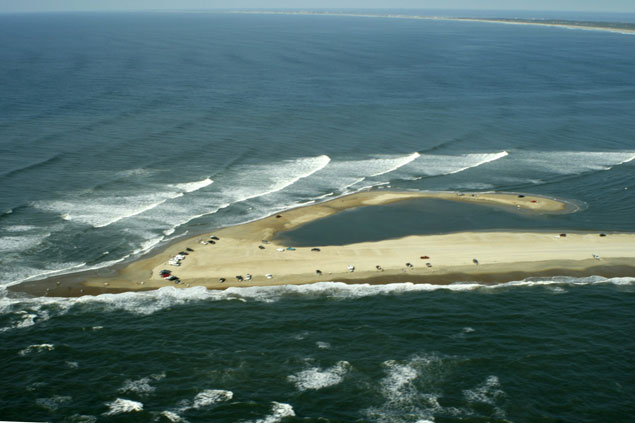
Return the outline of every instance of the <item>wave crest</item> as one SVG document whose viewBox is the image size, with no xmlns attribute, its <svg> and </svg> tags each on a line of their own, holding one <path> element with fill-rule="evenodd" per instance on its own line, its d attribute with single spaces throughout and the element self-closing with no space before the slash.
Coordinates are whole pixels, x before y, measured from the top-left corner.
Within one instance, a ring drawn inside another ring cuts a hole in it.
<svg viewBox="0 0 635 423">
<path fill-rule="evenodd" d="M 202 286 L 189 288 L 164 287 L 153 291 L 131 292 L 72 298 L 38 297 L 30 298 L 14 298 L 7 296 L 6 288 L 0 289 L 0 314 L 9 315 L 9 326 L 0 328 L 0 332 L 28 327 L 55 316 L 66 314 L 73 307 L 81 307 L 90 312 L 97 310 L 108 312 L 123 311 L 138 315 L 149 315 L 161 310 L 190 303 L 209 301 L 249 301 L 271 303 L 300 296 L 306 299 L 321 298 L 340 300 L 356 299 L 379 295 L 404 295 L 410 293 L 446 290 L 457 292 L 481 290 L 492 291 L 506 289 L 559 286 L 579 286 L 608 284 L 626 286 L 635 285 L 635 278 L 629 277 L 607 278 L 596 276 L 584 278 L 564 277 L 540 278 L 531 278 L 494 285 L 485 285 L 474 282 L 458 283 L 447 285 L 439 285 L 404 283 L 396 283 L 381 285 L 359 284 L 347 284 L 339 282 L 324 282 L 302 285 L 288 285 L 257 287 L 234 287 L 223 290 L 209 290 Z"/>
<path fill-rule="evenodd" d="M 339 384 L 348 372 L 351 366 L 347 361 L 340 361 L 331 367 L 326 369 L 321 369 L 316 367 L 301 371 L 293 375 L 288 376 L 288 380 L 295 385 L 299 391 L 313 390 L 317 390 Z"/>
</svg>

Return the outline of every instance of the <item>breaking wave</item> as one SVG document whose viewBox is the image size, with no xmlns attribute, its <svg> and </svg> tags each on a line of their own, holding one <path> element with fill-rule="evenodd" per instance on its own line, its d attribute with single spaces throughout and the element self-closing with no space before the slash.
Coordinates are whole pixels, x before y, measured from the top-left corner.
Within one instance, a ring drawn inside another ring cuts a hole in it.
<svg viewBox="0 0 635 423">
<path fill-rule="evenodd" d="M 316 200 L 325 197 L 325 193 L 343 193 L 349 188 L 363 182 L 368 178 L 372 178 L 392 172 L 406 165 L 419 157 L 419 153 L 415 152 L 407 155 L 381 155 L 353 160 L 332 160 L 328 165 L 316 172 L 308 178 L 294 185 L 288 194 L 293 197 L 308 197 Z"/>
<path fill-rule="evenodd" d="M 150 384 L 165 378 L 165 374 L 163 373 L 161 374 L 154 375 L 136 380 L 126 380 L 123 385 L 119 390 L 119 392 L 124 393 L 135 393 L 144 396 L 146 396 L 154 392 L 156 388 Z"/>
<path fill-rule="evenodd" d="M 76 198 L 51 201 L 38 201 L 31 204 L 36 208 L 57 214 L 63 219 L 69 221 L 75 221 L 98 228 L 102 228 L 132 217 L 145 213 L 158 207 L 169 201 L 197 191 L 213 183 L 212 179 L 207 178 L 200 181 L 165 186 L 158 191 L 146 194 L 120 192 L 111 194 L 97 194 L 90 192 Z"/>
<path fill-rule="evenodd" d="M 211 406 L 223 402 L 230 401 L 233 397 L 233 392 L 227 390 L 210 389 L 198 392 L 192 400 L 183 400 L 179 402 L 177 407 L 173 409 L 163 411 L 161 414 L 162 415 L 172 422 L 187 422 L 180 414 L 192 409 L 198 409 Z"/>
<path fill-rule="evenodd" d="M 115 224 L 125 226 L 125 242 L 136 246 L 112 256 L 106 264 L 101 257 L 86 257 L 83 261 L 102 267 L 122 261 L 132 256 L 146 252 L 167 241 L 166 237 L 193 221 L 206 217 L 220 227 L 259 219 L 272 213 L 301 205 L 310 204 L 348 193 L 385 186 L 400 180 L 411 180 L 448 175 L 449 179 L 436 180 L 436 189 L 494 190 L 502 185 L 522 183 L 544 184 L 559 176 L 606 170 L 635 161 L 635 152 L 575 152 L 501 151 L 488 153 L 471 153 L 451 155 L 412 153 L 404 155 L 383 155 L 365 156 L 352 160 L 333 159 L 325 155 L 300 158 L 264 164 L 241 164 L 226 169 L 212 179 L 207 177 L 191 182 L 180 182 L 164 185 L 152 183 L 156 171 L 148 173 L 142 169 L 121 173 L 121 177 L 134 178 L 135 184 L 118 183 L 118 187 L 131 185 L 136 191 L 126 188 L 121 192 L 115 192 L 114 185 L 109 183 L 102 188 L 66 196 L 60 199 L 34 201 L 31 205 L 39 210 L 52 213 L 55 219 L 63 219 L 69 223 L 56 222 L 65 232 L 85 229 L 73 227 L 72 222 L 98 229 L 107 228 Z M 43 237 L 25 231 L 33 226 L 18 222 L 7 226 L 0 243 L 0 250 L 23 255 L 36 254 Z M 10 267 L 8 281 L 20 281 L 46 276 L 50 270 L 29 269 L 20 264 Z M 449 176 L 491 164 L 487 171 L 470 181 Z M 51 274 L 74 271 L 83 264 L 60 271 L 52 269 Z M 239 213 L 228 213 L 224 211 L 236 205 Z M 528 178 L 518 179 L 519 171 Z"/>
<path fill-rule="evenodd" d="M 514 167 L 500 169 L 506 175 L 510 175 L 512 170 L 519 171 L 526 174 L 537 176 L 541 176 L 544 174 L 567 175 L 574 175 L 600 171 L 608 171 L 618 166 L 626 164 L 635 160 L 635 152 L 630 151 L 620 152 L 594 152 L 552 151 L 525 151 L 521 152 L 513 152 L 514 160 L 510 165 Z"/>
<path fill-rule="evenodd" d="M 316 367 L 301 371 L 288 377 L 289 381 L 294 384 L 299 391 L 312 390 L 317 390 L 339 384 L 350 369 L 350 364 L 346 361 L 340 361 L 330 368 L 322 369 Z"/>
<path fill-rule="evenodd" d="M 55 349 L 53 344 L 40 344 L 38 345 L 31 345 L 28 347 L 18 352 L 18 355 L 23 356 L 36 352 L 51 351 Z"/>
<path fill-rule="evenodd" d="M 73 307 L 92 312 L 96 310 L 107 312 L 123 311 L 138 315 L 149 315 L 161 310 L 183 305 L 208 301 L 231 301 L 271 303 L 290 298 L 301 296 L 307 299 L 325 299 L 344 300 L 357 299 L 380 295 L 406 295 L 410 293 L 445 290 L 457 292 L 466 291 L 491 291 L 529 287 L 608 285 L 630 286 L 635 284 L 635 277 L 607 278 L 595 276 L 585 278 L 563 277 L 541 278 L 532 278 L 493 285 L 485 285 L 477 283 L 458 283 L 447 285 L 439 285 L 404 283 L 396 283 L 380 285 L 360 284 L 347 284 L 339 282 L 324 282 L 302 285 L 289 285 L 258 287 L 234 287 L 223 290 L 209 290 L 204 287 L 183 288 L 165 287 L 153 291 L 131 292 L 72 298 L 47 297 L 19 298 L 8 296 L 4 287 L 0 291 L 0 316 L 6 316 L 8 325 L 0 328 L 0 332 L 28 327 L 49 319 L 53 316 L 64 315 Z"/>
<path fill-rule="evenodd" d="M 109 410 L 102 414 L 109 416 L 125 413 L 143 411 L 143 404 L 140 402 L 124 399 L 118 398 L 113 401 L 105 404 L 109 407 Z"/>
<path fill-rule="evenodd" d="M 399 177 L 407 179 L 414 179 L 433 176 L 439 176 L 455 174 L 487 164 L 503 158 L 510 154 L 506 151 L 494 153 L 475 153 L 459 155 L 422 155 L 409 166 L 405 167 Z"/>
<path fill-rule="evenodd" d="M 31 280 L 39 279 L 56 275 L 70 273 L 81 269 L 87 264 L 82 262 L 83 263 L 51 263 L 49 269 L 41 269 L 29 267 L 23 267 L 16 272 L 12 272 L 13 280 L 6 279 L 3 281 L 7 287 L 8 286 Z"/>
<path fill-rule="evenodd" d="M 204 180 L 187 183 L 178 184 L 174 185 L 175 188 L 182 191 L 186 193 L 190 193 L 196 191 L 209 185 L 214 181 L 209 178 L 205 178 Z"/>
<path fill-rule="evenodd" d="M 415 152 L 407 156 L 396 161 L 396 163 L 388 162 L 389 166 L 386 170 L 381 170 L 368 176 L 373 177 L 382 175 L 386 173 L 392 172 L 404 166 L 420 157 L 419 153 Z M 377 159 L 377 161 L 382 161 L 382 159 Z"/>
<path fill-rule="evenodd" d="M 23 251 L 34 247 L 40 244 L 40 243 L 48 234 L 44 235 L 32 235 L 12 236 L 8 236 L 0 237 L 0 252 L 6 252 Z"/>
<path fill-rule="evenodd" d="M 261 419 L 256 420 L 254 423 L 276 423 L 281 422 L 283 418 L 287 417 L 291 417 L 296 416 L 292 406 L 288 404 L 273 401 L 272 404 L 271 414 Z"/>
<path fill-rule="evenodd" d="M 212 405 L 221 402 L 225 402 L 230 400 L 233 398 L 233 394 L 231 391 L 223 390 L 204 390 L 196 395 L 192 401 L 191 406 L 181 409 L 181 411 L 190 408 L 196 409 Z"/>
<path fill-rule="evenodd" d="M 384 401 L 382 404 L 369 408 L 364 412 L 372 421 L 383 422 L 410 422 L 413 417 L 418 422 L 429 422 L 434 421 L 434 415 L 442 409 L 438 401 L 439 394 L 435 392 L 433 384 L 428 383 L 431 373 L 435 372 L 435 368 L 442 368 L 444 359 L 436 355 L 427 355 L 425 356 L 416 356 L 405 362 L 390 360 L 383 362 L 385 377 L 379 382 L 379 390 Z"/>
<path fill-rule="evenodd" d="M 36 399 L 36 404 L 41 407 L 51 412 L 56 411 L 62 404 L 70 402 L 73 398 L 70 396 L 55 395 L 48 398 L 40 398 Z"/>
</svg>

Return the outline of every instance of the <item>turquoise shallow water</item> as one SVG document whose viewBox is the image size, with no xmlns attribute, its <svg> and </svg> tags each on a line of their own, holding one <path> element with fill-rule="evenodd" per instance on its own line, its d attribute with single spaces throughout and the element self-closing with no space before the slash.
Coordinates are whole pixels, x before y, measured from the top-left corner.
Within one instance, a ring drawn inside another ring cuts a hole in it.
<svg viewBox="0 0 635 423">
<path fill-rule="evenodd" d="M 300 287 L 245 288 L 216 292 L 198 288 L 70 299 L 21 297 L 7 292 L 6 285 L 44 276 L 106 267 L 138 256 L 182 236 L 255 219 L 293 207 L 368 189 L 528 192 L 575 200 L 585 206 L 578 214 L 532 217 L 431 203 L 424 226 L 417 226 L 418 205 L 344 213 L 324 226 L 306 226 L 299 237 L 327 243 L 379 235 L 350 223 L 377 222 L 372 230 L 400 235 L 391 221 L 411 219 L 407 231 L 440 231 L 459 226 L 479 230 L 497 226 L 577 230 L 634 231 L 635 101 L 635 37 L 622 34 L 509 25 L 349 17 L 170 13 L 0 15 L 0 341 L 0 420 L 62 421 L 381 422 L 631 422 L 633 411 L 633 278 L 531 278 L 492 289 L 465 281 L 442 288 L 425 285 L 346 286 L 336 282 Z"/>
</svg>

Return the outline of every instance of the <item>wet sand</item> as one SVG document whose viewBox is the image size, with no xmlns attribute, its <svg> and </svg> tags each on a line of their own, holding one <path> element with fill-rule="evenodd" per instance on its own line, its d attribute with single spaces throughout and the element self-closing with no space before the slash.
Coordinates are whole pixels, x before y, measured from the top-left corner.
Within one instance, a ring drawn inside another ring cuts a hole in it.
<svg viewBox="0 0 635 423">
<path fill-rule="evenodd" d="M 369 191 L 338 198 L 319 204 L 296 208 L 252 222 L 177 241 L 158 252 L 130 263 L 103 276 L 89 272 L 24 283 L 10 288 L 14 291 L 26 292 L 34 295 L 71 296 L 155 289 L 165 286 L 187 287 L 202 286 L 212 289 L 223 289 L 233 286 L 259 286 L 337 281 L 352 283 L 380 283 L 403 282 L 445 284 L 461 281 L 495 283 L 521 279 L 531 276 L 635 276 L 635 234 L 567 233 L 567 237 L 553 232 L 467 232 L 439 235 L 406 236 L 402 238 L 335 246 L 320 246 L 318 252 L 307 246 L 291 250 L 273 239 L 275 235 L 350 208 L 373 205 L 382 205 L 415 198 L 434 198 L 508 208 L 526 213 L 564 213 L 576 211 L 576 206 L 560 200 L 537 196 L 499 193 L 405 192 Z M 169 265 L 168 260 L 187 248 L 192 249 L 178 267 Z M 159 275 L 162 269 L 170 269 L 181 283 L 166 280 Z M 212 235 L 218 238 L 214 244 L 208 242 Z M 236 280 L 239 274 L 244 281 Z"/>
</svg>

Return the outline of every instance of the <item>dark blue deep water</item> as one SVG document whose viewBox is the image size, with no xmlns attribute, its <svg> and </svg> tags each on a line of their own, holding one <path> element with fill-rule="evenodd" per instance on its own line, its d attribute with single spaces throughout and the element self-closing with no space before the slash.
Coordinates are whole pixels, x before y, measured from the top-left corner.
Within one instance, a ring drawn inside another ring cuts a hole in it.
<svg viewBox="0 0 635 423">
<path fill-rule="evenodd" d="M 532 278 L 492 288 L 466 282 L 441 288 L 425 285 L 344 286 L 336 281 L 303 287 L 245 288 L 218 292 L 197 288 L 69 299 L 23 297 L 6 292 L 7 285 L 48 275 L 100 268 L 138 256 L 179 237 L 256 219 L 281 210 L 367 189 L 527 192 L 570 199 L 583 206 L 578 213 L 534 220 L 527 226 L 635 232 L 635 36 L 621 33 L 485 23 L 329 16 L 204 13 L 0 14 L 0 420 L 62 421 L 265 422 L 630 422 L 634 413 L 635 281 L 631 278 Z M 428 219 L 438 232 L 460 227 L 522 226 L 523 217 L 478 219 L 464 214 L 449 220 L 441 205 Z"/>
</svg>

